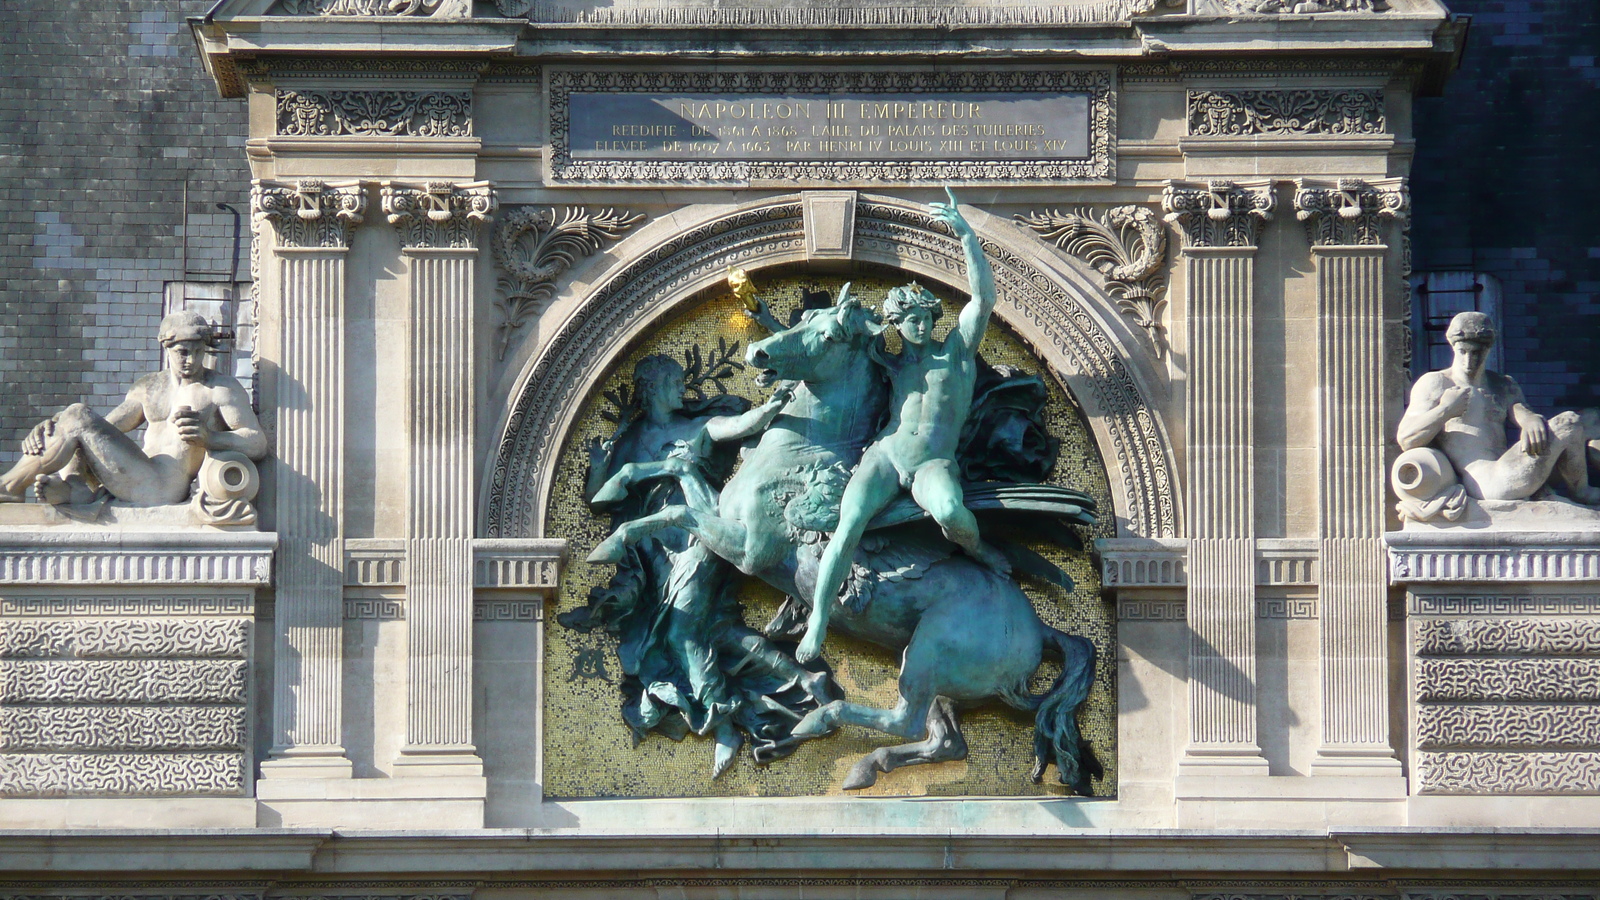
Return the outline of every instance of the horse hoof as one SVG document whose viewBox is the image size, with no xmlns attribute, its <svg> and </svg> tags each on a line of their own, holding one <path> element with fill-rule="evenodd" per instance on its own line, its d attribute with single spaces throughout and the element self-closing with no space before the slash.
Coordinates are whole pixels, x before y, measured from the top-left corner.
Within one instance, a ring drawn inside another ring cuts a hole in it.
<svg viewBox="0 0 1600 900">
<path fill-rule="evenodd" d="M 808 713 L 790 732 L 791 737 L 802 739 L 817 737 L 830 733 L 833 729 L 824 721 L 824 709 L 817 709 Z"/>
<path fill-rule="evenodd" d="M 876 784 L 877 771 L 870 756 L 861 760 L 851 769 L 842 785 L 843 790 L 857 790 L 873 786 Z"/>
<path fill-rule="evenodd" d="M 626 487 L 615 481 L 609 481 L 592 497 L 591 504 L 609 504 L 622 501 L 628 496 Z"/>
</svg>

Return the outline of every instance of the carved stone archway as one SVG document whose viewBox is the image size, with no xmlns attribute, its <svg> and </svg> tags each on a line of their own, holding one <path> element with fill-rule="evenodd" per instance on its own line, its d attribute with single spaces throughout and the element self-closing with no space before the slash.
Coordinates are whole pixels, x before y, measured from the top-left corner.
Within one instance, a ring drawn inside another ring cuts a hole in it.
<svg viewBox="0 0 1600 900">
<path fill-rule="evenodd" d="M 585 401 L 613 362 L 646 330 L 675 313 L 678 304 L 722 280 L 730 264 L 752 271 L 806 260 L 802 198 L 798 194 L 766 199 L 727 212 L 625 257 L 558 330 L 521 378 L 485 483 L 480 533 L 488 537 L 541 537 L 560 450 Z M 1008 222 L 980 215 L 970 216 L 993 266 L 998 294 L 996 315 L 1030 343 L 1082 406 L 1107 468 L 1119 535 L 1165 537 L 1179 535 L 1179 495 L 1174 456 L 1148 374 L 1131 356 L 1142 352 L 1139 340 L 1095 285 L 1064 262 L 1052 262 Z M 967 285 L 961 246 L 925 208 L 890 198 L 862 194 L 855 212 L 854 260 L 899 269 L 964 291 Z"/>
</svg>

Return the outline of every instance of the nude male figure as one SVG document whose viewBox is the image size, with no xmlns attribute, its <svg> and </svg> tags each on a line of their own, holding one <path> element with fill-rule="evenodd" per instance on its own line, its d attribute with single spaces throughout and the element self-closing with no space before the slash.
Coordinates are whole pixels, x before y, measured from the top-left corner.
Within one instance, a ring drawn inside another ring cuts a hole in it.
<svg viewBox="0 0 1600 900">
<path fill-rule="evenodd" d="M 1512 378 L 1485 368 L 1495 335 L 1488 317 L 1479 312 L 1462 312 L 1451 321 L 1446 336 L 1455 354 L 1451 368 L 1425 374 L 1414 384 L 1408 408 L 1399 425 L 1398 442 L 1403 450 L 1434 445 L 1450 459 L 1469 495 L 1480 500 L 1519 500 L 1529 498 L 1553 478 L 1577 504 L 1600 505 L 1600 488 L 1589 485 L 1586 438 L 1579 414 L 1567 411 L 1547 420 L 1527 407 L 1523 393 Z M 1522 437 L 1508 447 L 1507 424 L 1518 425 Z"/>
<path fill-rule="evenodd" d="M 930 208 L 951 227 L 964 249 L 972 299 L 962 308 L 957 325 L 943 342 L 932 339 L 932 329 L 941 308 L 939 299 L 917 284 L 891 289 L 884 308 L 886 318 L 899 330 L 904 346 L 901 356 L 884 360 L 891 367 L 892 393 L 889 422 L 875 442 L 867 448 L 843 493 L 839 524 L 822 555 L 806 631 L 795 655 L 803 664 L 820 655 L 831 610 L 849 572 L 856 549 L 868 522 L 905 489 L 941 528 L 945 536 L 977 560 L 1007 575 L 1011 566 L 1004 556 L 981 540 L 974 515 L 966 509 L 955 456 L 962 428 L 970 409 L 977 372 L 977 352 L 996 301 L 993 277 L 975 232 L 960 214 L 953 194 L 947 188 L 948 204 L 933 203 Z"/>
<path fill-rule="evenodd" d="M 74 463 L 80 451 L 93 478 L 116 499 L 140 505 L 174 504 L 184 501 L 208 451 L 237 451 L 256 461 L 266 456 L 267 442 L 245 391 L 236 379 L 206 367 L 205 355 L 215 339 L 210 325 L 199 314 L 183 311 L 164 317 L 158 331 L 166 368 L 138 379 L 117 408 L 103 418 L 79 402 L 36 426 L 23 441 L 23 457 L 0 478 L 0 502 L 21 502 L 29 485 L 41 501 L 54 504 L 90 502 L 95 494 Z M 127 434 L 142 424 L 147 426 L 142 447 Z"/>
</svg>

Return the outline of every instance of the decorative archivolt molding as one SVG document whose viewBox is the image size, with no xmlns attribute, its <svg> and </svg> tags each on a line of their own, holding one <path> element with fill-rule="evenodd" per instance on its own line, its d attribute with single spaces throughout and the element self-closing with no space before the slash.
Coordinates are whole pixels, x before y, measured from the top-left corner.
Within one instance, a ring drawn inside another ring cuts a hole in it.
<svg viewBox="0 0 1600 900">
<path fill-rule="evenodd" d="M 1314 246 L 1383 245 L 1383 224 L 1387 221 L 1406 223 L 1409 217 L 1409 193 L 1404 177 L 1378 180 L 1340 179 L 1336 181 L 1297 179 L 1294 203 L 1297 219 L 1305 223 L 1309 239 Z"/>
<path fill-rule="evenodd" d="M 1276 197 L 1271 180 L 1262 179 L 1242 182 L 1223 181 L 1193 182 L 1168 181 L 1164 189 L 1162 201 L 1164 220 L 1180 229 L 1189 247 L 1252 247 L 1257 245 L 1262 225 L 1271 219 L 1276 203 Z"/>
<path fill-rule="evenodd" d="M 495 302 L 503 318 L 496 331 L 497 358 L 504 358 L 512 334 L 556 293 L 556 279 L 581 260 L 598 251 L 605 244 L 619 239 L 646 218 L 643 214 L 609 208 L 596 212 L 579 207 L 562 208 L 526 206 L 509 209 L 498 221 L 492 244 L 495 259 L 503 272 L 499 280 L 501 295 Z"/>
<path fill-rule="evenodd" d="M 1274 89 L 1190 90 L 1187 95 L 1188 135 L 1196 137 L 1271 136 L 1289 137 L 1304 136 L 1357 137 L 1383 135 L 1387 130 L 1383 91 L 1372 88 L 1324 89 L 1320 88 Z"/>
<path fill-rule="evenodd" d="M 280 89 L 276 91 L 276 135 L 288 137 L 328 136 L 447 137 L 467 137 L 472 135 L 472 93 L 467 91 L 342 90 Z"/>
<path fill-rule="evenodd" d="M 289 183 L 257 179 L 252 182 L 251 203 L 253 222 L 271 224 L 276 230 L 279 246 L 293 248 L 348 249 L 352 229 L 364 220 L 368 196 L 360 181 L 327 182 L 311 179 L 304 179 Z"/>
<path fill-rule="evenodd" d="M 1098 212 L 1083 208 L 1067 214 L 1051 211 L 1015 216 L 1018 220 L 1058 247 L 1092 265 L 1106 280 L 1107 290 L 1121 311 L 1143 329 L 1158 357 L 1164 356 L 1166 348 L 1165 329 L 1162 322 L 1167 285 L 1163 270 L 1166 257 L 1166 234 L 1156 214 L 1146 207 L 1129 205 Z"/>
<path fill-rule="evenodd" d="M 792 195 L 739 209 L 691 228 L 643 252 L 602 282 L 552 337 L 527 374 L 512 405 L 485 488 L 482 533 L 494 538 L 541 534 L 543 510 L 563 435 L 585 399 L 586 374 L 606 365 L 641 326 L 666 312 L 663 298 L 683 297 L 721 277 L 730 264 L 748 268 L 805 258 L 802 202 Z M 993 266 L 1003 310 L 1038 332 L 1081 401 L 1094 411 L 1096 432 L 1129 533 L 1170 537 L 1178 531 L 1177 483 L 1171 450 L 1155 409 L 1123 357 L 1121 343 L 1053 275 L 1002 244 L 986 239 L 983 247 Z M 857 202 L 855 257 L 913 266 L 926 273 L 960 273 L 962 250 L 926 210 L 863 195 Z"/>
<path fill-rule="evenodd" d="M 476 249 L 481 229 L 497 207 L 496 193 L 489 181 L 458 184 L 445 181 L 418 183 L 385 181 L 380 184 L 381 205 L 388 222 L 400 229 L 402 244 L 405 249 L 436 248 Z"/>
</svg>

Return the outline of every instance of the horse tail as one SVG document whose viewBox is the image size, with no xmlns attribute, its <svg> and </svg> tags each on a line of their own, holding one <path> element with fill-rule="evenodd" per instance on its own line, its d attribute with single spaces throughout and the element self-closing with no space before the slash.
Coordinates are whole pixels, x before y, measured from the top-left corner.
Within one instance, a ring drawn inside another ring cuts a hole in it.
<svg viewBox="0 0 1600 900">
<path fill-rule="evenodd" d="M 1077 711 L 1087 697 L 1094 679 L 1095 649 L 1092 643 L 1083 637 L 1067 634 L 1045 625 L 1042 641 L 1062 656 L 1062 671 L 1049 691 L 1039 700 L 1035 717 L 1035 763 L 1031 776 L 1034 783 L 1041 783 L 1047 764 L 1055 762 L 1060 782 L 1084 797 L 1092 795 L 1091 775 L 1103 777 L 1103 770 L 1090 749 L 1082 740 L 1076 720 Z"/>
</svg>

